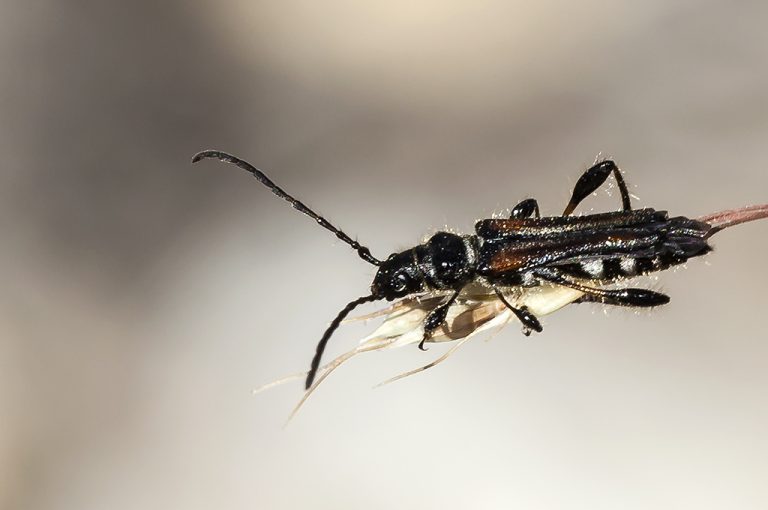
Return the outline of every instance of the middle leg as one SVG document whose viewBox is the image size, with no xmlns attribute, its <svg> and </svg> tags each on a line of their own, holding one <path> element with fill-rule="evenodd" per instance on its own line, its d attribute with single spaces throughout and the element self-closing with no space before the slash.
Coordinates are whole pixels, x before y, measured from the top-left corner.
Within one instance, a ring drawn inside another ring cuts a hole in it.
<svg viewBox="0 0 768 510">
<path fill-rule="evenodd" d="M 512 210 L 510 216 L 511 219 L 524 218 L 528 218 L 534 215 L 536 219 L 540 218 L 540 213 L 538 203 L 536 199 L 530 198 L 522 201 L 515 206 Z"/>
<path fill-rule="evenodd" d="M 497 296 L 507 308 L 509 308 L 523 325 L 523 333 L 525 336 L 529 336 L 532 330 L 540 333 L 543 329 L 539 321 L 536 316 L 529 312 L 526 307 L 517 308 L 509 303 L 498 288 L 494 287 L 494 290 Z"/>
</svg>

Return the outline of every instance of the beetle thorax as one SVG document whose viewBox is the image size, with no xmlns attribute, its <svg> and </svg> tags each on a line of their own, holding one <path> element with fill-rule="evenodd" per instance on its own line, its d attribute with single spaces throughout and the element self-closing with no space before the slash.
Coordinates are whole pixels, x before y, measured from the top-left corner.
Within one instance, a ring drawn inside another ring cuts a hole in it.
<svg viewBox="0 0 768 510">
<path fill-rule="evenodd" d="M 474 276 L 474 269 L 476 257 L 474 242 L 474 236 L 461 236 L 446 232 L 438 232 L 427 241 L 417 253 L 420 257 L 417 262 L 428 286 L 434 289 L 455 289 L 467 284 Z"/>
</svg>

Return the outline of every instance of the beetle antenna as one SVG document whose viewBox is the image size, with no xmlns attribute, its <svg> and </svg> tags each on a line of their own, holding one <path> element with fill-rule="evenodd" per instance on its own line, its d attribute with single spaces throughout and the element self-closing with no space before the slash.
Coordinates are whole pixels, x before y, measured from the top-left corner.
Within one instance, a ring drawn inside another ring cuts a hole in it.
<svg viewBox="0 0 768 510">
<path fill-rule="evenodd" d="M 329 326 L 323 335 L 317 346 L 316 351 L 311 363 L 310 369 L 307 375 L 305 390 L 311 387 L 317 373 L 323 353 L 328 342 L 333 333 L 339 326 L 346 316 L 355 308 L 361 304 L 368 302 L 375 301 L 381 299 L 373 294 L 367 296 L 361 297 L 347 304 L 339 313 Z"/>
<path fill-rule="evenodd" d="M 324 218 L 313 211 L 303 203 L 287 193 L 266 176 L 263 172 L 251 165 L 251 164 L 225 152 L 214 150 L 205 150 L 195 155 L 192 160 L 192 164 L 204 159 L 217 159 L 223 162 L 231 163 L 251 173 L 256 179 L 267 187 L 276 195 L 291 204 L 293 208 L 306 215 L 314 219 L 319 225 L 335 234 L 337 238 L 346 243 L 356 250 L 360 258 L 373 265 L 377 266 L 381 265 L 381 261 L 372 256 L 369 249 L 351 238 L 345 233 L 333 225 Z"/>
</svg>

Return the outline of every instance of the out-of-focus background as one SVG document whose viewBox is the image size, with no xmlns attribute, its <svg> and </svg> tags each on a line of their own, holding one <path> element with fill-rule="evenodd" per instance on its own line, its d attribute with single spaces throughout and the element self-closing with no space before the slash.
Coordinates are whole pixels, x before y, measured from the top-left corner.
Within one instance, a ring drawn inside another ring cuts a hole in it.
<svg viewBox="0 0 768 510">
<path fill-rule="evenodd" d="M 282 203 L 241 171 L 212 161 L 190 166 L 190 156 L 203 148 L 219 148 L 243 156 L 383 257 L 446 225 L 469 232 L 474 222 L 534 195 L 547 215 L 560 213 L 577 178 L 599 153 L 617 159 L 641 205 L 692 216 L 768 200 L 768 4 L 762 1 L 532 2 L 179 1 L 59 2 L 4 2 L 0 18 L 0 145 L 3 155 L 0 190 L 0 508 L 11 510 L 79 509 L 512 508 L 763 508 L 768 494 L 768 336 L 765 331 L 767 223 L 742 226 L 715 237 L 716 252 L 651 284 L 673 296 L 669 307 L 641 313 L 580 304 L 545 318 L 545 333 L 525 338 L 511 325 L 488 342 L 473 341 L 441 367 L 372 392 L 372 384 L 437 357 L 447 345 L 422 353 L 415 347 L 362 356 L 334 374 L 287 428 L 281 425 L 303 389 L 299 381 L 253 397 L 254 386 L 307 367 L 321 331 L 345 303 L 365 292 L 374 271 L 332 236 Z M 332 339 L 329 355 L 348 349 L 376 324 L 348 326 Z M 616 209 L 620 199 L 602 191 L 579 210 Z"/>
</svg>

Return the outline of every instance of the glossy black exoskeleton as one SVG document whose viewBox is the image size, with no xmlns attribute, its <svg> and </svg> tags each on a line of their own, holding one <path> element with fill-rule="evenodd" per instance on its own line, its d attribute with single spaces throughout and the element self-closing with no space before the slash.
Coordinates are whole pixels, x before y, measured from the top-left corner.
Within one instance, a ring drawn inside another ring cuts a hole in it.
<svg viewBox="0 0 768 510">
<path fill-rule="evenodd" d="M 372 256 L 369 250 L 277 186 L 262 172 L 243 160 L 220 151 L 204 151 L 193 157 L 193 163 L 210 157 L 234 164 L 248 171 L 275 194 L 331 232 L 354 249 L 363 260 L 379 267 L 368 294 L 347 304 L 330 324 L 318 344 L 306 381 L 307 389 L 312 385 L 328 340 L 347 315 L 360 304 L 377 300 L 391 300 L 431 291 L 448 292 L 445 301 L 430 311 L 425 320 L 423 337 L 420 348 L 445 321 L 448 311 L 467 284 L 477 282 L 486 285 L 520 319 L 525 334 L 543 329 L 538 319 L 526 309 L 513 306 L 503 295 L 501 288 L 512 286 L 531 287 L 546 283 L 573 288 L 583 293 L 582 301 L 599 301 L 607 304 L 634 307 L 651 307 L 669 303 L 669 297 L 655 291 L 633 288 L 611 289 L 601 288 L 604 284 L 668 268 L 710 251 L 707 240 L 717 230 L 707 223 L 682 217 L 669 217 L 666 212 L 648 208 L 632 210 L 628 191 L 620 170 L 612 160 L 600 161 L 587 170 L 576 183 L 572 196 L 561 217 L 540 217 L 538 202 L 533 199 L 524 200 L 514 207 L 509 219 L 487 219 L 476 222 L 474 235 L 459 235 L 447 232 L 437 232 L 425 243 L 392 255 L 382 261 Z M 622 211 L 581 216 L 570 216 L 578 204 L 602 185 L 612 173 L 617 183 L 622 201 Z"/>
</svg>

